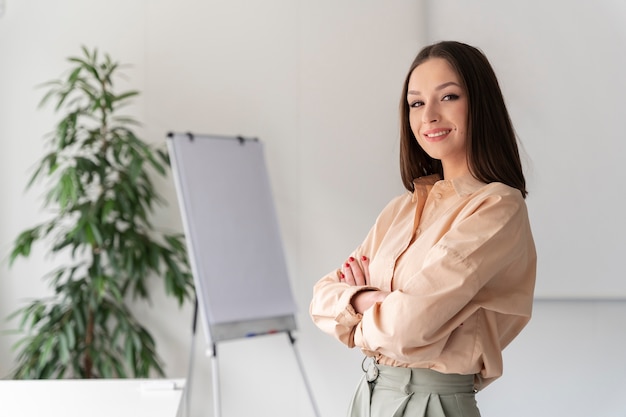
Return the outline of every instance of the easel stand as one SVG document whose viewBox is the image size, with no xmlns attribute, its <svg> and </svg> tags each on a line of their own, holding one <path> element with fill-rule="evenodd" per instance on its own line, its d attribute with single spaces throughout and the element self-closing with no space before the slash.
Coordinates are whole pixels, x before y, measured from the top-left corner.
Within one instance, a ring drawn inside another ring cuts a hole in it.
<svg viewBox="0 0 626 417">
<path fill-rule="evenodd" d="M 272 196 L 270 181 L 265 161 L 263 143 L 255 138 L 231 137 L 172 132 L 168 134 L 168 149 L 181 211 L 190 264 L 194 280 L 197 299 L 193 322 L 192 353 L 195 340 L 197 316 L 202 320 L 211 358 L 214 399 L 214 417 L 220 417 L 219 369 L 217 342 L 277 333 L 287 333 L 316 416 L 319 416 L 292 333 L 297 329 L 295 318 L 297 307 L 291 291 L 289 276 L 283 250 L 278 220 Z M 187 380 L 186 403 L 189 414 L 189 392 L 191 388 L 192 355 Z"/>
<path fill-rule="evenodd" d="M 211 357 L 212 384 L 213 392 L 213 417 L 221 417 L 221 400 L 220 389 L 219 364 L 217 350 L 217 344 L 213 343 L 211 349 L 206 350 L 207 356 Z M 185 396 L 185 416 L 190 417 L 190 403 L 194 356 L 195 354 L 196 335 L 198 308 L 198 302 L 196 298 L 194 311 L 190 357 L 184 396 Z M 321 417 L 318 409 L 308 380 L 303 365 L 299 352 L 296 346 L 296 340 L 290 330 L 284 330 L 276 333 L 286 333 L 298 365 L 315 417 Z"/>
</svg>

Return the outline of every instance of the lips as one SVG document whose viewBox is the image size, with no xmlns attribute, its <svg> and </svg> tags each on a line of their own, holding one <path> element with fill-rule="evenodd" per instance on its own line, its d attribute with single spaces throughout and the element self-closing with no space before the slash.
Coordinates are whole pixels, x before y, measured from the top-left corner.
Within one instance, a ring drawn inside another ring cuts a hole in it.
<svg viewBox="0 0 626 417">
<path fill-rule="evenodd" d="M 434 129 L 423 132 L 423 137 L 428 141 L 434 142 L 439 141 L 445 138 L 452 130 L 450 129 Z"/>
</svg>

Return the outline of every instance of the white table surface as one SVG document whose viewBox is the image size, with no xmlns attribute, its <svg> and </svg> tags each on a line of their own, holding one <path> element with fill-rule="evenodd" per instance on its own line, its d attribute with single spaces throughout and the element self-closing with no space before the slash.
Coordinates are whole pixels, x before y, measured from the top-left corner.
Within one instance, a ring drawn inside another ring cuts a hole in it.
<svg viewBox="0 0 626 417">
<path fill-rule="evenodd" d="M 0 417 L 146 417 L 176 417 L 183 393 L 184 379 L 91 379 L 87 380 L 77 379 L 67 380 L 0 380 Z"/>
</svg>

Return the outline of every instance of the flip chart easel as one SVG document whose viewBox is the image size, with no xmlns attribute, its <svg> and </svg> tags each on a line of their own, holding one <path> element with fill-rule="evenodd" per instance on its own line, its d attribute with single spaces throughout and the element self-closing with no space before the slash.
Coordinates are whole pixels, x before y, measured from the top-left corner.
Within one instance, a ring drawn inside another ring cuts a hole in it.
<svg viewBox="0 0 626 417">
<path fill-rule="evenodd" d="M 213 382 L 214 417 L 221 416 L 217 346 L 218 342 L 260 335 L 285 333 L 292 347 L 316 416 L 319 415 L 293 336 L 297 327 L 295 319 L 296 307 L 291 290 L 263 150 L 263 143 L 256 139 L 187 133 L 169 133 L 167 141 L 196 291 L 193 332 L 195 340 L 196 317 L 200 315 L 210 351 Z"/>
</svg>

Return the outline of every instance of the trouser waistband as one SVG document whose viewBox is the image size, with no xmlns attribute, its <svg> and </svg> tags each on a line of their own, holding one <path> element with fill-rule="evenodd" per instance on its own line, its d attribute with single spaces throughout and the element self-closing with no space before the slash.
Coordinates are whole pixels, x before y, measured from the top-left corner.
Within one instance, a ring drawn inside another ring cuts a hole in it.
<svg viewBox="0 0 626 417">
<path fill-rule="evenodd" d="M 373 381 L 377 387 L 403 388 L 408 392 L 424 392 L 440 394 L 474 393 L 474 375 L 446 374 L 429 369 L 417 368 L 404 368 L 375 364 L 371 364 L 378 368 L 378 377 Z"/>
</svg>

